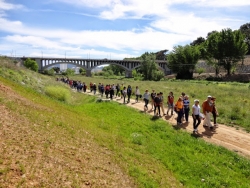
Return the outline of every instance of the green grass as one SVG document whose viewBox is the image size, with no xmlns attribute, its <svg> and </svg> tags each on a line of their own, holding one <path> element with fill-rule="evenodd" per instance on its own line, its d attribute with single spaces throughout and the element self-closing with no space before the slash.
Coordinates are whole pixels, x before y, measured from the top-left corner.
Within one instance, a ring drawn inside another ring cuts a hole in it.
<svg viewBox="0 0 250 188">
<path fill-rule="evenodd" d="M 142 162 L 144 157 L 148 155 L 155 160 L 160 161 L 165 168 L 171 171 L 180 182 L 188 187 L 246 187 L 250 185 L 248 179 L 250 174 L 249 161 L 221 147 L 208 144 L 201 140 L 197 139 L 182 131 L 173 129 L 170 125 L 161 120 L 153 121 L 150 116 L 141 114 L 136 111 L 114 103 L 95 103 L 88 104 L 83 107 L 78 107 L 78 110 L 82 111 L 89 117 L 96 118 L 97 130 L 98 134 L 97 141 L 107 147 L 119 153 L 123 153 L 121 158 L 130 163 L 132 170 L 130 168 L 130 174 L 136 177 L 141 181 L 140 184 L 149 185 L 152 180 L 140 177 L 146 175 L 142 172 L 148 171 L 144 167 L 138 166 L 129 158 L 131 154 L 130 151 L 133 147 L 133 156 L 140 156 L 140 161 L 146 166 L 148 165 Z M 159 186 L 159 182 L 156 181 L 154 186 Z M 117 138 L 119 141 L 117 145 Z M 201 182 L 203 178 L 205 181 Z"/>
<path fill-rule="evenodd" d="M 7 76 L 0 77 L 0 82 L 12 88 L 15 92 L 36 104 L 35 108 L 25 101 L 18 102 L 6 100 L 0 100 L 1 105 L 7 105 L 8 109 L 29 120 L 32 126 L 28 127 L 30 132 L 23 134 L 24 138 L 29 134 L 36 135 L 46 135 L 46 139 L 29 143 L 24 153 L 29 162 L 19 159 L 18 168 L 23 173 L 31 169 L 31 174 L 36 170 L 31 168 L 35 163 L 34 157 L 28 152 L 40 149 L 47 158 L 57 156 L 56 147 L 61 146 L 71 156 L 75 151 L 69 148 L 76 147 L 81 147 L 80 142 L 81 138 L 87 138 L 112 152 L 113 158 L 119 166 L 123 168 L 126 173 L 133 178 L 139 188 L 150 187 L 154 188 L 161 187 L 234 187 L 245 188 L 250 187 L 250 160 L 240 156 L 224 148 L 207 143 L 200 139 L 193 137 L 188 133 L 179 129 L 174 129 L 171 125 L 160 119 L 154 120 L 150 115 L 142 114 L 136 110 L 114 102 L 106 103 L 97 103 L 95 97 L 72 92 L 70 103 L 61 102 L 47 96 L 42 92 L 49 83 L 54 84 L 51 86 L 62 85 L 58 82 L 53 82 L 48 76 L 43 83 L 43 76 L 36 75 L 37 79 L 41 81 L 41 85 L 35 86 L 29 82 L 25 85 L 14 79 Z M 243 84 L 236 87 L 226 83 L 172 81 L 156 82 L 135 82 L 126 79 L 123 84 L 139 85 L 142 93 L 145 88 L 152 89 L 166 93 L 171 90 L 177 95 L 183 91 L 196 98 L 202 99 L 206 97 L 208 93 L 216 96 L 221 120 L 227 122 L 229 115 L 234 123 L 238 121 L 244 122 L 249 117 L 247 109 L 249 104 L 247 96 L 248 86 Z M 41 164 L 41 169 L 48 182 L 40 185 L 46 187 L 56 181 L 61 182 L 57 177 L 63 171 L 51 173 L 50 169 L 43 169 Z M 76 177 L 68 170 L 68 178 L 74 182 L 74 187 L 81 187 L 82 175 Z M 237 102 L 229 103 L 229 94 L 236 94 L 238 90 Z M 28 70 L 23 76 L 12 68 L 17 77 L 23 78 L 30 74 Z M 9 168 L 0 168 L 0 177 L 7 173 Z M 96 78 L 82 78 L 86 82 L 92 81 L 98 83 Z M 113 83 L 122 81 L 99 80 L 100 82 Z M 65 156 L 68 164 L 74 162 Z M 245 119 L 239 120 L 245 112 Z M 20 185 L 24 186 L 25 182 L 21 180 Z M 239 111 L 240 115 L 234 114 L 234 111 Z M 11 146 L 15 141 L 6 144 Z M 19 126 L 28 126 L 26 123 Z M 1 159 L 2 163 L 7 159 Z M 246 123 L 243 127 L 248 128 Z M 27 80 L 33 78 L 28 76 Z"/>
<path fill-rule="evenodd" d="M 48 86 L 46 87 L 45 88 L 45 94 L 51 97 L 60 101 L 67 102 L 69 102 L 71 97 L 71 95 L 70 90 L 65 88 L 66 87 L 58 86 Z"/>
<path fill-rule="evenodd" d="M 211 95 L 216 97 L 216 104 L 219 114 L 218 118 L 218 123 L 227 124 L 225 125 L 240 127 L 244 128 L 246 131 L 250 132 L 250 101 L 249 94 L 250 90 L 249 83 L 225 82 L 216 82 L 193 80 L 176 80 L 174 79 L 161 81 L 157 82 L 153 81 L 134 81 L 133 79 L 129 79 L 125 78 L 120 80 L 108 79 L 104 79 L 100 77 L 90 77 L 74 76 L 70 78 L 72 79 L 79 80 L 88 84 L 88 88 L 90 82 L 109 84 L 124 84 L 124 86 L 131 85 L 135 91 L 135 86 L 139 86 L 140 91 L 142 95 L 147 88 L 151 92 L 153 88 L 158 92 L 162 91 L 166 100 L 166 98 L 170 91 L 173 91 L 176 101 L 183 91 L 190 97 L 191 104 L 193 104 L 194 99 L 199 99 L 202 103 L 202 101 L 206 100 L 207 96 Z M 132 98 L 136 98 L 133 95 Z"/>
</svg>

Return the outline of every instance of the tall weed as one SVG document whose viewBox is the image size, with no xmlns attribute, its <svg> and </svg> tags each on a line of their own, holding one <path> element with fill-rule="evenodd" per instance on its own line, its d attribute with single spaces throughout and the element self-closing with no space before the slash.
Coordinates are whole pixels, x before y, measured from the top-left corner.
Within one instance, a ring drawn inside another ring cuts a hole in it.
<svg viewBox="0 0 250 188">
<path fill-rule="evenodd" d="M 60 101 L 67 102 L 71 101 L 70 100 L 71 95 L 69 90 L 63 87 L 59 86 L 46 86 L 45 89 L 45 94 L 51 97 Z"/>
</svg>

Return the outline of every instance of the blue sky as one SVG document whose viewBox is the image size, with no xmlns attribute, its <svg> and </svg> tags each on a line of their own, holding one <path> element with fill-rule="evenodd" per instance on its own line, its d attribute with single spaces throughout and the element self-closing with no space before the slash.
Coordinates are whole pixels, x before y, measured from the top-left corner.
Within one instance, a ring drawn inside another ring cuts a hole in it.
<svg viewBox="0 0 250 188">
<path fill-rule="evenodd" d="M 200 36 L 206 38 L 208 32 L 215 30 L 219 31 L 226 28 L 237 29 L 244 24 L 250 22 L 250 0 L 151 0 L 44 0 L 40 1 L 36 0 L 0 0 L 0 55 L 14 56 L 57 57 L 93 58 L 100 59 L 106 58 L 111 59 L 122 59 L 126 57 L 135 57 L 139 56 L 145 52 L 155 52 L 166 49 L 171 51 L 174 46 L 188 44 Z"/>
</svg>

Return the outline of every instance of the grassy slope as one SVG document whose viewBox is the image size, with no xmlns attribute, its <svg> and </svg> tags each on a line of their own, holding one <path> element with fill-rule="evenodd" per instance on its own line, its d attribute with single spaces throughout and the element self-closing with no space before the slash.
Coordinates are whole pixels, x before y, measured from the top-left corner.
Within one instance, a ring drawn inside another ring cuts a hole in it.
<svg viewBox="0 0 250 188">
<path fill-rule="evenodd" d="M 92 144 L 96 147 L 90 148 L 102 151 L 102 148 L 108 148 L 111 152 L 112 159 L 128 174 L 131 176 L 139 187 L 179 187 L 183 185 L 189 187 L 249 187 L 250 169 L 250 161 L 239 156 L 221 147 L 214 146 L 203 141 L 195 138 L 180 130 L 175 130 L 171 126 L 160 120 L 153 120 L 150 116 L 138 113 L 138 111 L 123 106 L 116 103 L 96 103 L 94 98 L 76 93 L 72 93 L 73 103 L 67 104 L 55 101 L 28 88 L 33 86 L 26 82 L 26 87 L 19 86 L 1 77 L 0 82 L 11 87 L 19 94 L 24 97 L 27 101 L 19 102 L 10 99 L 6 100 L 4 94 L 1 94 L 1 104 L 5 106 L 15 115 L 19 118 L 24 118 L 28 123 L 17 125 L 22 128 L 27 126 L 31 133 L 26 130 L 25 134 L 29 139 L 20 140 L 26 148 L 19 149 L 21 165 L 17 166 L 20 171 L 31 171 L 33 176 L 28 176 L 38 184 L 46 187 L 60 183 L 65 186 L 67 182 L 73 182 L 71 185 L 80 187 L 86 181 L 86 174 L 81 173 L 84 169 L 84 164 L 77 162 L 77 159 L 84 158 L 85 153 L 79 149 L 86 145 L 81 142 Z M 16 160 L 6 150 L 0 161 L 0 175 L 2 180 L 12 185 L 8 180 L 9 171 L 7 167 Z M 39 151 L 42 151 L 41 157 L 45 162 L 37 165 L 34 157 L 38 156 Z M 64 165 L 57 165 L 50 163 L 53 158 L 58 162 L 65 163 L 73 168 L 69 168 Z M 18 143 L 13 142 L 9 142 L 9 148 Z M 25 185 L 25 181 L 21 178 L 19 183 Z M 38 171 L 42 174 L 39 180 Z M 0 124 L 0 128 L 4 128 L 4 124 Z M 34 154 L 26 151 L 32 150 Z M 15 74 L 19 74 L 15 71 L 11 70 Z M 96 186 L 96 182 L 90 182 Z M 33 105 L 26 105 L 30 102 Z M 96 163 L 101 162 L 96 159 Z M 77 172 L 78 176 L 73 176 Z M 35 138 L 31 139 L 32 134 Z M 96 171 L 102 170 L 97 168 Z M 45 135 L 40 137 L 37 135 Z"/>
</svg>

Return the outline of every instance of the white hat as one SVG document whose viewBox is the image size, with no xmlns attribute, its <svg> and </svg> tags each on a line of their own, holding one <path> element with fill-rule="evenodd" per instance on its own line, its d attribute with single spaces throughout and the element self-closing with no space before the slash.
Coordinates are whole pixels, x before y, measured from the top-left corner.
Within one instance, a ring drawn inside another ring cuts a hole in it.
<svg viewBox="0 0 250 188">
<path fill-rule="evenodd" d="M 197 99 L 195 99 L 194 102 L 199 102 L 199 100 Z"/>
<path fill-rule="evenodd" d="M 208 94 L 207 98 L 211 98 L 213 96 L 209 95 Z"/>
</svg>

